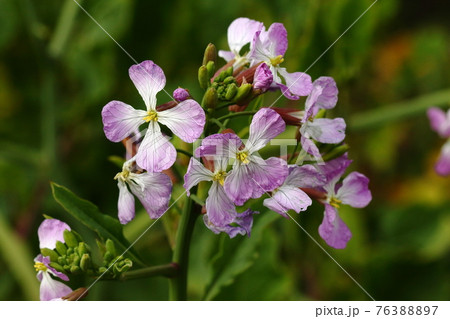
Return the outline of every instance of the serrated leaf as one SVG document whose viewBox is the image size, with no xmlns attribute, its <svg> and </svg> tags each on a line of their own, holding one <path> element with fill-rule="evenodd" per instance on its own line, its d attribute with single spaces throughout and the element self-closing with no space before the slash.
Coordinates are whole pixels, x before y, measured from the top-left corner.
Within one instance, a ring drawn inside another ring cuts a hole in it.
<svg viewBox="0 0 450 319">
<path fill-rule="evenodd" d="M 119 221 L 105 214 L 101 213 L 97 206 L 86 200 L 80 198 L 68 189 L 55 183 L 51 183 L 52 191 L 54 199 L 69 213 L 87 227 L 97 233 L 99 237 L 105 241 L 109 239 L 113 240 L 120 252 L 124 252 L 131 244 L 124 238 L 122 226 Z M 142 265 L 145 265 L 131 248 L 125 253 Z"/>
<path fill-rule="evenodd" d="M 233 283 L 235 278 L 252 266 L 255 261 L 258 257 L 258 250 L 263 234 L 264 229 L 271 223 L 279 217 L 277 214 L 268 212 L 257 217 L 257 222 L 253 228 L 251 238 L 243 237 L 231 239 L 227 238 L 223 240 L 219 251 L 213 258 L 213 274 L 206 288 L 203 300 L 212 300 L 220 292 L 222 288 Z M 225 233 L 221 235 L 227 236 Z"/>
</svg>

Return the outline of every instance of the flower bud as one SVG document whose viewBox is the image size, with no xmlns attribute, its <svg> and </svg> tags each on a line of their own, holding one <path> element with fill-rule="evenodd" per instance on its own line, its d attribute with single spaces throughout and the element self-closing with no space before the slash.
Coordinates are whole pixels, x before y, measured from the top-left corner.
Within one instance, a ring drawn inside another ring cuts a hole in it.
<svg viewBox="0 0 450 319">
<path fill-rule="evenodd" d="M 204 107 L 209 108 L 215 108 L 218 102 L 218 95 L 216 89 L 212 87 L 210 87 L 205 93 L 203 97 L 202 104 Z"/>
<path fill-rule="evenodd" d="M 116 256 L 117 255 L 114 243 L 111 239 L 107 239 L 105 244 L 106 248 L 106 251 L 110 253 L 112 256 Z"/>
<path fill-rule="evenodd" d="M 80 242 L 78 248 L 78 254 L 79 256 L 83 256 L 84 254 L 89 253 L 89 247 L 86 243 L 82 242 Z"/>
<path fill-rule="evenodd" d="M 217 57 L 217 51 L 215 45 L 211 43 L 209 43 L 206 48 L 204 54 L 203 61 L 202 65 L 206 66 L 209 63 L 207 62 L 211 62 L 216 63 Z"/>
<path fill-rule="evenodd" d="M 67 248 L 65 244 L 59 241 L 57 241 L 56 244 L 56 250 L 59 254 L 60 255 L 62 256 L 67 254 Z"/>
<path fill-rule="evenodd" d="M 206 89 L 207 88 L 209 83 L 208 72 L 206 66 L 205 67 L 204 65 L 200 67 L 198 71 L 198 78 L 199 84 L 202 89 Z"/>
<path fill-rule="evenodd" d="M 80 267 L 75 265 L 73 265 L 70 267 L 70 271 L 72 274 L 76 274 L 80 272 Z"/>
<path fill-rule="evenodd" d="M 173 93 L 173 97 L 177 102 L 181 102 L 191 97 L 188 90 L 184 89 L 179 87 L 180 88 L 175 89 Z"/>
<path fill-rule="evenodd" d="M 232 100 L 237 93 L 238 89 L 236 85 L 237 84 L 231 83 L 227 88 L 226 90 L 225 97 L 226 100 Z"/>
<path fill-rule="evenodd" d="M 244 83 L 246 84 L 243 84 L 239 87 L 236 95 L 234 99 L 234 102 L 239 105 L 241 105 L 241 103 L 245 102 L 245 101 L 249 95 L 252 89 L 252 85 L 248 83 Z"/>
<path fill-rule="evenodd" d="M 51 262 L 50 261 L 49 266 L 60 272 L 65 272 L 64 268 L 62 267 L 64 266 L 62 266 L 56 262 Z"/>
<path fill-rule="evenodd" d="M 91 262 L 91 260 L 89 254 L 85 253 L 87 254 L 83 254 L 80 261 L 80 268 L 85 272 L 89 269 Z"/>
<path fill-rule="evenodd" d="M 269 67 L 264 62 L 257 67 L 254 75 L 253 84 L 253 88 L 254 90 L 258 90 L 258 93 L 263 93 L 267 91 L 270 87 L 273 81 L 273 75 Z"/>
<path fill-rule="evenodd" d="M 65 230 L 64 231 L 63 236 L 64 240 L 68 247 L 74 248 L 78 246 L 78 241 L 76 237 L 73 233 L 74 232 L 68 231 L 67 229 Z"/>
<path fill-rule="evenodd" d="M 207 70 L 208 72 L 208 76 L 209 78 L 213 77 L 213 76 L 215 72 L 215 62 L 213 61 L 209 61 L 206 65 Z"/>
<path fill-rule="evenodd" d="M 59 257 L 57 253 L 55 251 L 48 248 L 42 248 L 41 250 L 41 254 L 44 256 L 49 257 L 51 262 L 57 262 Z"/>
</svg>

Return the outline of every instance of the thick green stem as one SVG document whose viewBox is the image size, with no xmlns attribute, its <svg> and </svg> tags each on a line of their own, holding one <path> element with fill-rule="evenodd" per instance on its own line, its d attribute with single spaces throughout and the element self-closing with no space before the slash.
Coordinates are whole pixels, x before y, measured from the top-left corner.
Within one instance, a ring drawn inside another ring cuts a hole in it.
<svg viewBox="0 0 450 319">
<path fill-rule="evenodd" d="M 175 248 L 172 261 L 179 267 L 177 276 L 170 279 L 169 296 L 169 300 L 187 300 L 187 280 L 190 244 L 196 219 L 200 214 L 200 206 L 195 204 L 188 196 L 185 202 L 184 207 L 178 229 Z M 196 186 L 193 192 L 196 192 Z"/>
<path fill-rule="evenodd" d="M 217 120 L 222 122 L 223 120 L 235 117 L 242 116 L 247 116 L 256 114 L 257 111 L 256 110 L 254 111 L 246 111 L 234 113 L 229 114 L 221 117 L 217 119 Z"/>
<path fill-rule="evenodd" d="M 173 263 L 168 264 L 156 266 L 148 267 L 123 273 L 120 277 L 120 280 L 129 280 L 148 277 L 163 276 L 171 278 L 176 276 L 178 273 L 178 265 Z"/>
</svg>

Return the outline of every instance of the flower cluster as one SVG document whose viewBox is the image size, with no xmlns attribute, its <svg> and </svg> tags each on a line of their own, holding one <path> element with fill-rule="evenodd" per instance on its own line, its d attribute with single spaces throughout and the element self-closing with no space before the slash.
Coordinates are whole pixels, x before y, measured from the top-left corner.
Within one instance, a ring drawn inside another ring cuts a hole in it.
<svg viewBox="0 0 450 319">
<path fill-rule="evenodd" d="M 432 129 L 438 133 L 442 138 L 446 138 L 447 140 L 445 144 L 442 147 L 440 156 L 435 166 L 435 170 L 439 175 L 446 176 L 450 175 L 450 109 L 446 113 L 439 108 L 435 107 L 428 108 L 427 114 L 429 118 Z"/>
</svg>

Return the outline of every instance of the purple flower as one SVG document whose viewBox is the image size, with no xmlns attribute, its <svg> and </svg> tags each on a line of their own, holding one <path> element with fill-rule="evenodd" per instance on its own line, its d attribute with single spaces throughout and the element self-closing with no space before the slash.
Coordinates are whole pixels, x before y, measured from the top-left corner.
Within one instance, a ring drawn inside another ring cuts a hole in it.
<svg viewBox="0 0 450 319">
<path fill-rule="evenodd" d="M 136 110 L 131 106 L 119 101 L 112 101 L 105 105 L 102 111 L 105 136 L 112 142 L 118 142 L 124 139 L 134 132 L 144 123 L 148 123 L 148 128 L 136 157 L 137 164 L 150 172 L 160 172 L 172 166 L 176 158 L 176 151 L 174 147 L 162 133 L 158 123 L 165 125 L 176 135 L 186 142 L 191 143 L 201 135 L 205 122 L 205 113 L 198 103 L 191 99 L 185 100 L 172 108 L 161 111 L 156 111 L 156 94 L 164 88 L 166 80 L 162 69 L 151 61 L 147 60 L 139 64 L 131 66 L 129 70 L 130 77 L 145 102 L 146 110 Z"/>
<path fill-rule="evenodd" d="M 65 242 L 63 236 L 64 230 L 70 231 L 71 229 L 67 224 L 59 220 L 55 219 L 45 219 L 38 228 L 39 246 L 41 249 L 44 248 L 52 249 L 52 250 L 56 248 L 56 242 L 59 241 L 63 243 Z"/>
<path fill-rule="evenodd" d="M 280 88 L 283 94 L 289 99 L 297 100 L 301 96 L 307 96 L 311 91 L 312 87 L 311 78 L 308 74 L 301 72 L 288 73 L 286 69 L 279 66 L 284 60 L 284 55 L 288 47 L 287 32 L 283 24 L 279 23 L 274 23 L 270 26 L 268 31 L 262 30 L 255 33 L 252 41 L 250 53 L 248 57 L 251 61 L 252 66 L 260 62 L 264 62 L 269 66 L 273 76 L 273 87 Z"/>
<path fill-rule="evenodd" d="M 181 102 L 184 101 L 190 97 L 190 96 L 189 92 L 185 89 L 181 88 L 176 88 L 173 93 L 173 97 L 177 102 Z"/>
<path fill-rule="evenodd" d="M 235 68 L 241 67 L 249 62 L 248 57 L 248 52 L 244 53 L 241 57 L 241 50 L 246 44 L 251 43 L 255 33 L 263 29 L 264 27 L 262 22 L 260 22 L 246 18 L 237 18 L 232 22 L 228 28 L 228 32 L 227 34 L 229 47 L 231 51 L 226 51 L 220 50 L 218 53 L 219 56 L 223 58 L 228 62 L 234 59 L 235 60 L 234 65 Z"/>
<path fill-rule="evenodd" d="M 341 249 L 345 248 L 347 243 L 351 237 L 351 233 L 349 229 L 339 216 L 337 209 L 342 203 L 357 208 L 362 208 L 368 205 L 372 198 L 371 192 L 368 188 L 369 179 L 365 176 L 357 172 L 353 172 L 346 176 L 342 183 L 338 183 L 345 170 L 351 162 L 346 155 L 329 162 L 331 165 L 322 169 L 327 181 L 323 188 L 327 194 L 324 203 L 325 207 L 324 218 L 319 228 L 319 234 L 329 246 L 337 249 Z"/>
<path fill-rule="evenodd" d="M 126 224 L 134 218 L 135 214 L 135 204 L 134 195 L 138 198 L 149 215 L 153 219 L 157 219 L 165 213 L 168 207 L 172 189 L 172 183 L 170 179 L 166 174 L 158 172 L 154 173 L 151 172 L 135 173 L 136 168 L 133 168 L 135 157 L 123 163 L 122 172 L 118 173 L 115 177 L 118 181 L 119 194 L 118 207 L 118 216 L 119 220 L 122 224 Z"/>
<path fill-rule="evenodd" d="M 334 108 L 337 102 L 338 89 L 334 80 L 330 77 L 321 77 L 313 82 L 313 88 L 305 103 L 305 112 L 302 121 L 302 125 L 300 129 L 302 146 L 305 151 L 317 158 L 321 158 L 321 155 L 313 140 L 321 143 L 334 144 L 342 142 L 345 137 L 346 124 L 343 118 L 328 119 L 324 118 L 314 119 L 320 109 L 329 109 Z"/>
<path fill-rule="evenodd" d="M 248 237 L 250 237 L 252 225 L 253 225 L 253 214 L 259 214 L 259 212 L 253 211 L 251 209 L 247 209 L 245 212 L 236 214 L 232 222 L 235 226 L 229 224 L 224 226 L 218 226 L 213 224 L 210 220 L 208 214 L 205 214 L 203 218 L 205 225 L 212 231 L 216 234 L 223 232 L 227 233 L 231 237 L 229 238 L 234 238 L 237 234 L 243 235 L 247 234 Z"/>
<path fill-rule="evenodd" d="M 271 197 L 264 200 L 263 205 L 278 213 L 287 218 L 288 218 L 287 212 L 291 209 L 298 213 L 307 209 L 312 203 L 311 198 L 299 187 L 310 188 L 315 188 L 324 185 L 325 181 L 325 177 L 312 165 L 305 165 L 300 167 L 296 165 L 289 166 L 289 174 L 282 185 L 273 191 Z"/>
<path fill-rule="evenodd" d="M 440 156 L 435 166 L 435 171 L 440 175 L 445 176 L 450 175 L 450 108 L 446 113 L 442 110 L 436 107 L 432 107 L 428 109 L 427 114 L 429 118 L 432 129 L 438 133 L 442 138 L 448 138 L 447 142 L 442 147 Z"/>
<path fill-rule="evenodd" d="M 262 93 L 266 92 L 270 87 L 273 81 L 273 76 L 271 71 L 267 64 L 263 63 L 261 63 L 256 69 L 255 71 L 253 83 L 253 89 L 259 90 Z"/>
<path fill-rule="evenodd" d="M 279 114 L 273 110 L 268 108 L 262 108 L 254 115 L 250 128 L 249 138 L 245 145 L 242 142 L 234 133 L 232 138 L 224 138 L 219 134 L 209 136 L 203 140 L 202 145 L 196 151 L 196 156 L 215 156 L 231 158 L 235 159 L 232 170 L 225 179 L 224 186 L 225 191 L 229 198 L 237 205 L 242 205 L 250 198 L 258 198 L 266 192 L 270 192 L 282 185 L 288 173 L 287 165 L 285 161 L 279 158 L 272 157 L 266 160 L 262 159 L 256 152 L 263 148 L 269 141 L 277 136 L 285 130 L 285 123 Z"/>
</svg>

